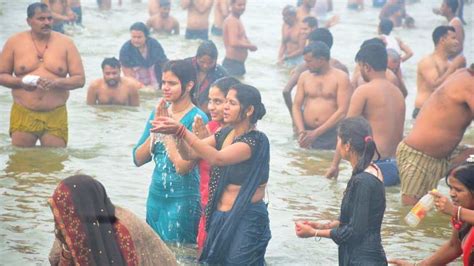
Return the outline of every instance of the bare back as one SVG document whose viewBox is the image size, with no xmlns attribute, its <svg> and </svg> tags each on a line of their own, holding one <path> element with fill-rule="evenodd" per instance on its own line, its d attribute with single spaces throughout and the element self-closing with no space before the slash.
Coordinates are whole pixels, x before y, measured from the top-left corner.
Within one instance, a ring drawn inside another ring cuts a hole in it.
<svg viewBox="0 0 474 266">
<path fill-rule="evenodd" d="M 449 77 L 432 95 L 425 103 L 419 114 L 415 124 L 412 130 L 404 141 L 408 145 L 428 155 L 438 158 L 445 158 L 450 155 L 462 139 L 465 131 L 474 118 L 474 76 L 465 69 L 456 72 Z"/>
<path fill-rule="evenodd" d="M 368 120 L 372 128 L 375 143 L 382 159 L 393 157 L 395 156 L 397 146 L 403 137 L 404 124 L 405 120 L 405 104 L 403 95 L 398 88 L 386 79 L 375 79 L 363 85 L 356 89 L 352 97 L 347 117 L 359 116 L 360 115 Z"/>
<path fill-rule="evenodd" d="M 436 88 L 432 86 L 430 82 L 439 78 L 448 70 L 449 64 L 448 60 L 441 60 L 438 56 L 437 58 L 433 53 L 420 61 L 417 68 L 417 94 L 415 100 L 415 108 L 421 108 L 430 95 L 434 92 Z"/>
<path fill-rule="evenodd" d="M 83 76 L 84 72 L 79 54 L 71 39 L 61 34 L 52 31 L 48 43 L 43 55 L 43 62 L 40 61 L 35 44 L 29 31 L 13 35 L 6 43 L 1 55 L 0 64 L 0 73 L 8 73 L 20 78 L 26 75 L 37 75 L 43 78 L 53 80 L 59 78 L 64 78 L 68 76 L 79 75 Z M 69 96 L 69 90 L 65 89 L 53 89 L 48 91 L 39 89 L 32 91 L 27 91 L 21 88 L 13 88 L 12 93 L 15 102 L 31 110 L 38 111 L 45 111 L 54 109 L 65 104 Z"/>
</svg>

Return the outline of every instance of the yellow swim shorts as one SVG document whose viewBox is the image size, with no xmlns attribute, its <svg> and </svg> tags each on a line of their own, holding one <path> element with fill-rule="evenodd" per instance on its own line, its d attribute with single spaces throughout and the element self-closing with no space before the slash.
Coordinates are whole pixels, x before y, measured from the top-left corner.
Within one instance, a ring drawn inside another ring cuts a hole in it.
<svg viewBox="0 0 474 266">
<path fill-rule="evenodd" d="M 402 141 L 397 148 L 396 157 L 400 175 L 401 187 L 401 191 L 402 195 L 414 196 L 420 198 L 431 190 L 437 187 L 439 180 L 447 174 L 449 162 L 449 158 L 438 159 L 427 155 L 409 146 Z"/>
<path fill-rule="evenodd" d="M 39 112 L 30 110 L 14 102 L 11 109 L 10 123 L 10 127 L 9 131 L 10 135 L 14 132 L 24 132 L 31 133 L 40 137 L 47 133 L 62 138 L 67 144 L 68 138 L 68 129 L 67 110 L 65 105 L 56 108 L 50 111 Z"/>
</svg>

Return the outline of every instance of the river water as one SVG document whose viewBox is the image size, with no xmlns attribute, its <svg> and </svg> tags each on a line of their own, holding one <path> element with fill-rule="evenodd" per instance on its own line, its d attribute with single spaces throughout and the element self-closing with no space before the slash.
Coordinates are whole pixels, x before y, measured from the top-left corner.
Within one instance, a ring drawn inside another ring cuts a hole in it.
<svg viewBox="0 0 474 266">
<path fill-rule="evenodd" d="M 128 29 L 133 22 L 147 20 L 147 4 L 124 0 L 124 5 L 105 12 L 99 11 L 94 0 L 85 0 L 83 4 L 85 30 L 70 30 L 82 56 L 87 78 L 86 87 L 72 92 L 68 102 L 69 118 L 69 146 L 65 149 L 19 149 L 11 146 L 8 133 L 11 98 L 10 89 L 0 87 L 0 140 L 0 265 L 43 265 L 48 263 L 47 256 L 53 240 L 53 218 L 46 201 L 60 180 L 73 174 L 82 173 L 94 176 L 105 185 L 112 202 L 130 209 L 141 217 L 145 218 L 145 203 L 152 170 L 152 164 L 137 168 L 132 164 L 131 149 L 141 135 L 147 117 L 158 99 L 152 94 L 141 94 L 141 106 L 137 108 L 117 107 L 90 107 L 85 104 L 87 86 L 93 79 L 101 77 L 100 63 L 104 57 L 117 56 L 121 45 L 129 38 Z M 332 152 L 309 151 L 298 148 L 292 134 L 291 120 L 281 96 L 281 91 L 289 76 L 289 70 L 275 65 L 280 41 L 281 11 L 283 6 L 297 1 L 271 0 L 249 0 L 243 19 L 249 38 L 260 48 L 257 52 L 251 53 L 247 62 L 248 73 L 244 80 L 260 89 L 268 112 L 258 127 L 268 134 L 271 143 L 271 171 L 268 189 L 269 210 L 273 237 L 267 251 L 266 258 L 268 265 L 337 265 L 337 246 L 330 240 L 299 239 L 295 236 L 293 220 L 301 218 L 318 219 L 337 218 L 340 204 L 350 171 L 347 163 L 343 163 L 340 178 L 336 181 L 330 181 L 322 177 L 332 158 Z M 399 186 L 386 189 L 387 207 L 382 230 L 383 243 L 387 256 L 418 260 L 430 254 L 450 236 L 449 219 L 432 212 L 417 229 L 408 228 L 401 219 L 408 210 L 399 203 Z M 409 93 L 407 100 L 407 118 L 412 113 L 415 93 L 416 65 L 420 58 L 433 50 L 431 32 L 435 26 L 446 23 L 444 18 L 432 14 L 431 9 L 438 6 L 441 0 L 424 1 L 408 6 L 407 11 L 416 19 L 417 29 L 396 29 L 393 34 L 401 37 L 414 51 L 415 55 L 402 66 Z M 353 58 L 363 40 L 375 36 L 379 10 L 368 6 L 364 12 L 349 11 L 345 7 L 346 0 L 334 0 L 335 11 L 341 16 L 341 22 L 331 30 L 335 40 L 331 55 L 347 64 L 351 71 L 354 66 Z M 26 6 L 32 1 L 22 0 L 11 1 L 0 0 L 0 46 L 14 33 L 28 29 L 26 22 Z M 194 54 L 199 41 L 185 41 L 182 36 L 157 36 L 170 59 L 189 57 Z M 473 63 L 473 5 L 464 7 L 467 21 L 465 51 L 468 64 Z M 174 248 L 183 264 L 192 264 L 190 249 Z M 175 2 L 171 13 L 179 19 L 183 33 L 186 15 Z M 471 125 L 464 142 L 474 144 L 474 131 Z M 214 38 L 221 54 L 219 61 L 224 57 L 222 39 Z M 441 191 L 447 193 L 446 185 L 441 185 Z M 407 131 L 411 126 L 411 120 L 407 119 Z"/>
</svg>

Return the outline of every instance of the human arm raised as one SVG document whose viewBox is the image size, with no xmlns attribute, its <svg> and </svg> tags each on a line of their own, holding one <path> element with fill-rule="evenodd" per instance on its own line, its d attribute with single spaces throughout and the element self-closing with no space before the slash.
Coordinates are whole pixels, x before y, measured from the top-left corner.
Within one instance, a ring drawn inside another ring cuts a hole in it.
<svg viewBox="0 0 474 266">
<path fill-rule="evenodd" d="M 413 52 L 412 49 L 398 38 L 396 38 L 396 39 L 398 43 L 400 48 L 404 53 L 401 57 L 401 61 L 404 62 L 406 61 L 413 56 Z"/>
</svg>

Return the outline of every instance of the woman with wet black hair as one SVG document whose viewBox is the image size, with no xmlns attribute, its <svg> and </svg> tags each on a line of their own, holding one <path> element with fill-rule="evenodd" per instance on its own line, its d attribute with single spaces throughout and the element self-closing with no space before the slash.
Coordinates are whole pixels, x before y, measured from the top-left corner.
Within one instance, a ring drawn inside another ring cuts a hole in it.
<svg viewBox="0 0 474 266">
<path fill-rule="evenodd" d="M 385 253 L 381 243 L 381 236 L 380 231 L 386 204 L 382 172 L 372 161 L 374 155 L 378 154 L 377 148 L 372 136 L 372 131 L 368 121 L 361 117 L 345 118 L 339 125 L 337 149 L 345 160 L 349 161 L 353 168 L 352 175 L 347 185 L 342 201 L 339 220 L 331 221 L 327 223 L 303 221 L 296 221 L 296 233 L 298 237 L 306 238 L 311 237 L 322 238 L 320 237 L 331 238 L 339 247 L 339 265 L 387 265 Z"/>
<path fill-rule="evenodd" d="M 174 134 L 178 142 L 179 150 L 182 157 L 189 160 L 200 158 L 206 160 L 213 166 L 209 191 L 209 200 L 206 211 L 206 229 L 208 233 L 200 259 L 203 263 L 225 265 L 264 265 L 264 257 L 268 243 L 271 237 L 267 207 L 263 200 L 269 176 L 269 140 L 263 132 L 256 130 L 255 125 L 266 113 L 259 91 L 254 87 L 243 84 L 238 84 L 231 87 L 227 93 L 224 111 L 224 122 L 227 126 L 218 131 L 215 135 L 201 140 L 191 132 L 175 121 L 165 117 L 160 117 L 153 125 L 152 131 L 168 134 Z"/>
</svg>

